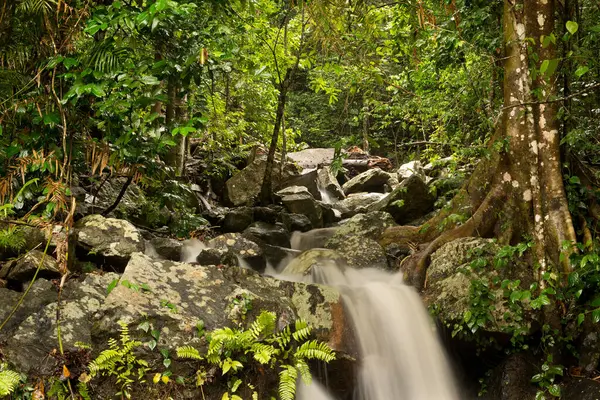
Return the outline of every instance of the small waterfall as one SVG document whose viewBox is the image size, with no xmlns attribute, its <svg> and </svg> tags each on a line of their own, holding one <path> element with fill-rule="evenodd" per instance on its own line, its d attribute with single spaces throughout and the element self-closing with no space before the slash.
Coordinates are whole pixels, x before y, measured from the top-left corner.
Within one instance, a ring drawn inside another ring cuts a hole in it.
<svg viewBox="0 0 600 400">
<path fill-rule="evenodd" d="M 361 356 L 357 390 L 354 395 L 354 400 L 456 400 L 460 398 L 446 357 L 437 337 L 431 320 L 417 293 L 411 287 L 404 285 L 399 274 L 393 275 L 384 271 L 373 269 L 341 269 L 334 266 L 313 269 L 312 277 L 315 282 L 337 287 L 341 291 L 346 309 L 352 321 Z M 300 390 L 299 400 L 334 400 L 317 386 Z"/>
<path fill-rule="evenodd" d="M 187 263 L 196 263 L 196 258 L 201 251 L 207 248 L 206 244 L 197 239 L 194 238 L 183 241 L 183 246 L 181 252 L 180 261 Z"/>
</svg>

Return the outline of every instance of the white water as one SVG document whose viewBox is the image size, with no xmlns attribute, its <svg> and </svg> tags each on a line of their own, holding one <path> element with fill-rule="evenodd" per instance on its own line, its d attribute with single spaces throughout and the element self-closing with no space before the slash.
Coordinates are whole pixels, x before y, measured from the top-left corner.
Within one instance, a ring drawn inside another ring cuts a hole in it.
<svg viewBox="0 0 600 400">
<path fill-rule="evenodd" d="M 456 400 L 460 398 L 446 357 L 435 332 L 434 326 L 418 295 L 411 287 L 404 285 L 399 274 L 393 275 L 380 270 L 370 269 L 347 269 L 343 271 L 333 266 L 313 270 L 313 281 L 338 287 L 342 294 L 345 307 L 352 321 L 361 356 L 357 389 L 354 395 L 354 400 Z M 310 388 L 301 388 L 298 400 L 333 400 L 333 398 L 317 385 Z"/>
</svg>

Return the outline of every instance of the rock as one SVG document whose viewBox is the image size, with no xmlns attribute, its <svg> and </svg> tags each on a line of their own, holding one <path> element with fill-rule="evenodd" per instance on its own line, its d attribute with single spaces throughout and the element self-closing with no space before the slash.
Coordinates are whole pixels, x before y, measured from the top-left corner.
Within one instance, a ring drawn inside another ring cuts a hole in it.
<svg viewBox="0 0 600 400">
<path fill-rule="evenodd" d="M 266 260 L 268 265 L 277 270 L 282 264 L 286 265 L 301 253 L 301 251 L 288 248 L 281 247 L 268 245 L 261 245 Z"/>
<path fill-rule="evenodd" d="M 335 152 L 335 148 L 312 148 L 296 152 L 288 153 L 288 157 L 298 164 L 300 166 L 305 169 L 310 168 L 316 168 L 320 165 L 330 165 L 334 158 Z"/>
<path fill-rule="evenodd" d="M 256 158 L 253 162 L 230 178 L 225 185 L 225 201 L 234 206 L 249 205 L 253 203 L 260 192 L 264 176 L 266 165 L 266 157 L 262 156 Z M 286 163 L 283 169 L 282 180 L 284 181 L 289 178 L 300 174 L 300 168 L 291 163 Z M 278 188 L 280 183 L 279 179 L 280 173 L 273 173 L 273 187 Z M 279 171 L 279 161 L 274 162 L 274 171 Z"/>
<path fill-rule="evenodd" d="M 16 311 L 14 315 L 8 320 L 2 331 L 0 331 L 0 340 L 4 341 L 11 337 L 15 329 L 27 318 L 32 314 L 51 302 L 55 302 L 57 298 L 57 292 L 56 288 L 50 281 L 40 278 L 35 281 L 30 290 L 30 291 Z M 4 321 L 8 316 L 21 297 L 23 293 L 4 288 L 0 288 L 0 296 L 2 299 L 2 307 L 0 307 L 0 320 Z"/>
<path fill-rule="evenodd" d="M 78 221 L 75 226 L 76 243 L 78 248 L 84 252 L 83 257 L 85 258 L 89 256 L 103 258 L 107 262 L 119 267 L 125 266 L 133 252 L 143 252 L 145 248 L 144 240 L 137 228 L 128 221 L 111 218 L 106 218 L 100 215 L 89 215 Z"/>
<path fill-rule="evenodd" d="M 337 180 L 331 171 L 329 167 L 320 168 L 317 173 L 317 182 L 318 188 L 326 194 L 324 196 L 322 192 L 322 200 L 327 203 L 335 202 L 337 200 L 341 200 L 345 198 L 345 194 L 342 188 Z"/>
<path fill-rule="evenodd" d="M 216 226 L 222 226 L 226 215 L 229 211 L 229 208 L 223 207 L 214 206 L 202 212 L 202 217 L 206 219 L 211 225 Z"/>
<path fill-rule="evenodd" d="M 253 211 L 254 213 L 254 220 L 257 221 L 264 222 L 270 224 L 274 224 L 278 221 L 280 216 L 283 211 L 284 213 L 284 207 L 272 205 L 268 207 L 254 207 Z"/>
<path fill-rule="evenodd" d="M 80 213 L 84 215 L 100 213 L 114 203 L 127 180 L 125 177 L 107 179 L 100 187 L 98 193 L 92 193 L 84 196 L 86 201 L 78 204 L 81 206 Z M 142 189 L 136 183 L 131 183 L 128 187 L 118 205 L 110 215 L 119 218 L 129 218 L 141 221 L 145 220 L 142 210 L 143 207 L 148 201 Z"/>
<path fill-rule="evenodd" d="M 276 195 L 280 197 L 283 204 L 291 213 L 300 214 L 307 216 L 314 228 L 315 227 L 321 227 L 323 223 L 322 216 L 322 209 L 319 203 L 314 198 L 306 188 L 297 186 L 292 186 L 277 192 Z"/>
<path fill-rule="evenodd" d="M 38 227 L 28 226 L 20 226 L 15 230 L 25 239 L 25 247 L 21 250 L 26 251 L 32 250 L 34 249 L 43 250 L 48 238 L 45 232 Z"/>
<path fill-rule="evenodd" d="M 248 207 L 241 207 L 239 208 L 231 209 L 225 216 L 222 227 L 223 232 L 227 233 L 232 232 L 243 232 L 247 227 L 253 223 L 254 219 L 254 213 L 252 208 Z"/>
<path fill-rule="evenodd" d="M 384 188 L 386 193 L 392 192 L 392 191 L 398 187 L 400 183 L 398 179 L 398 175 L 395 173 L 388 173 L 389 177 L 389 178 Z"/>
<path fill-rule="evenodd" d="M 324 248 L 328 240 L 334 235 L 338 228 L 323 228 L 319 229 L 315 229 L 304 233 L 300 232 L 295 232 L 292 234 L 291 243 L 293 249 L 303 251 L 315 248 Z"/>
<path fill-rule="evenodd" d="M 372 205 L 387 197 L 386 195 L 381 193 L 358 193 L 349 195 L 346 199 L 332 204 L 332 207 L 336 209 L 340 212 L 342 218 L 349 218 L 357 214 L 371 209 Z M 377 209 L 373 211 L 378 211 L 381 209 Z"/>
<path fill-rule="evenodd" d="M 285 247 L 290 248 L 290 233 L 282 224 L 270 224 L 263 222 L 255 222 L 246 229 L 243 234 L 244 237 L 258 244 L 267 244 L 273 246 Z"/>
<path fill-rule="evenodd" d="M 32 279 L 36 272 L 37 268 L 41 265 L 38 275 L 38 277 L 48 279 L 56 279 L 61 277 L 59 267 L 57 262 L 53 257 L 38 250 L 31 250 L 23 257 L 15 261 L 6 263 L 0 272 L 0 278 L 6 279 L 10 281 L 28 282 Z"/>
<path fill-rule="evenodd" d="M 7 341 L 3 351 L 7 358 L 22 372 L 26 373 L 34 370 L 41 374 L 52 374 L 60 364 L 59 358 L 54 359 L 47 357 L 58 345 L 56 320 L 57 312 L 56 294 L 53 302 L 48 304 L 25 319 Z M 108 273 L 102 276 L 88 274 L 82 282 L 70 281 L 65 285 L 61 301 L 60 316 L 61 337 L 65 350 L 77 350 L 75 343 L 79 342 L 88 344 L 92 343 L 91 333 L 94 315 L 99 309 L 106 295 L 106 289 L 113 280 L 118 279 L 118 274 Z"/>
<path fill-rule="evenodd" d="M 597 371 L 600 363 L 600 327 L 598 323 L 594 323 L 591 318 L 587 317 L 581 325 L 581 333 L 578 338 L 578 345 L 577 350 L 580 355 L 579 364 L 582 368 L 585 375 L 590 375 Z"/>
<path fill-rule="evenodd" d="M 321 268 L 334 267 L 345 267 L 345 261 L 341 254 L 333 250 L 327 249 L 310 249 L 302 253 L 290 262 L 283 271 L 281 275 L 288 276 L 305 276 L 310 275 L 315 267 Z"/>
<path fill-rule="evenodd" d="M 456 164 L 456 162 L 452 156 L 442 158 L 434 161 L 425 165 L 423 168 L 424 173 L 428 176 L 435 177 L 439 176 L 442 170 L 447 167 L 451 165 Z"/>
<path fill-rule="evenodd" d="M 389 227 L 397 225 L 391 216 L 391 215 L 385 212 L 371 212 L 364 214 L 359 214 L 342 223 L 327 243 L 328 246 L 336 246 L 351 237 L 365 237 L 377 241 L 379 241 L 383 232 Z"/>
<path fill-rule="evenodd" d="M 384 193 L 384 186 L 390 178 L 389 174 L 378 168 L 372 168 L 358 175 L 347 182 L 343 186 L 344 193 L 347 195 L 354 193 L 369 192 L 373 192 Z"/>
<path fill-rule="evenodd" d="M 150 240 L 150 245 L 154 250 L 158 256 L 168 260 L 179 261 L 181 258 L 181 252 L 183 245 L 183 243 L 175 239 L 162 237 L 157 237 Z"/>
<path fill-rule="evenodd" d="M 533 281 L 530 271 L 523 262 L 509 261 L 507 266 L 501 269 L 494 268 L 493 259 L 501 248 L 490 239 L 474 238 L 466 237 L 449 242 L 432 254 L 430 266 L 427 271 L 427 286 L 423 293 L 424 301 L 429 307 L 435 305 L 438 316 L 442 323 L 452 327 L 454 323 L 463 324 L 465 312 L 470 311 L 470 301 L 471 281 L 475 280 L 487 282 L 490 292 L 494 297 L 490 311 L 495 323 L 487 321 L 483 331 L 501 333 L 512 324 L 518 323 L 505 318 L 505 313 L 509 312 L 508 299 L 504 297 L 504 291 L 499 282 L 505 279 L 514 280 L 519 280 L 521 290 L 527 290 Z M 533 329 L 533 315 L 526 313 L 525 318 L 520 323 L 526 331 Z M 481 267 L 472 267 L 472 261 L 477 260 L 474 265 L 484 265 Z"/>
<path fill-rule="evenodd" d="M 570 381 L 566 383 L 562 391 L 562 399 L 585 400 L 596 400 L 600 399 L 600 383 L 596 381 L 591 379 L 572 377 Z"/>
<path fill-rule="evenodd" d="M 201 265 L 219 265 L 238 266 L 239 264 L 238 259 L 234 253 L 230 249 L 226 248 L 208 248 L 200 251 L 200 252 L 196 258 L 196 262 Z"/>
<path fill-rule="evenodd" d="M 284 213 L 280 217 L 281 221 L 289 232 L 299 231 L 301 232 L 305 232 L 313 229 L 312 223 L 308 217 L 302 214 L 292 214 Z"/>
<path fill-rule="evenodd" d="M 537 391 L 537 387 L 531 383 L 531 377 L 536 373 L 535 368 L 535 360 L 523 353 L 517 353 L 511 355 L 501 364 L 492 371 L 492 375 L 488 384 L 487 393 L 483 396 L 484 400 L 534 400 Z M 563 397 L 566 399 L 580 399 L 577 397 Z"/>
<path fill-rule="evenodd" d="M 250 270 L 236 267 L 216 267 L 155 260 L 136 252 L 132 257 L 121 279 L 139 285 L 146 284 L 151 291 L 136 291 L 119 284 L 111 291 L 97 315 L 92 340 L 96 348 L 106 345 L 108 338 L 117 336 L 117 321 L 122 320 L 134 327 L 144 321 L 150 321 L 153 329 L 161 331 L 158 349 L 167 348 L 173 355 L 177 346 L 188 345 L 200 348 L 204 342 L 195 333 L 195 325 L 202 319 L 207 333 L 217 328 L 230 327 L 236 328 L 241 324 L 248 325 L 263 309 L 277 313 L 280 324 L 298 317 L 313 325 L 318 338 L 328 342 L 335 348 L 340 348 L 345 327 L 339 325 L 343 316 L 339 312 L 341 305 L 339 293 L 334 289 L 322 286 L 282 281 L 258 274 Z M 149 351 L 143 346 L 140 351 Z"/>
<path fill-rule="evenodd" d="M 415 175 L 419 176 L 422 180 L 425 180 L 425 173 L 422 165 L 420 161 L 411 161 L 411 162 L 404 164 L 400 166 L 397 172 L 398 178 L 400 180 L 407 179 L 412 176 Z"/>
<path fill-rule="evenodd" d="M 245 263 L 251 268 L 257 271 L 263 271 L 266 266 L 266 262 L 261 248 L 254 242 L 245 238 L 240 233 L 228 233 L 210 240 L 207 244 L 210 247 L 214 249 L 224 249 L 229 250 L 241 259 L 242 266 Z"/>
<path fill-rule="evenodd" d="M 383 248 L 374 240 L 368 237 L 362 236 L 349 236 L 342 241 L 337 241 L 330 239 L 327 244 L 326 248 L 334 250 L 339 253 L 349 266 L 357 268 L 373 268 L 389 270 L 386 253 Z"/>
<path fill-rule="evenodd" d="M 391 193 L 379 201 L 368 206 L 368 211 L 385 211 L 391 214 L 395 221 L 401 225 L 419 218 L 431 211 L 435 200 L 424 181 L 418 175 L 414 174 L 405 180 Z"/>
<path fill-rule="evenodd" d="M 318 186 L 317 181 L 317 169 L 312 170 L 305 171 L 300 175 L 291 177 L 287 179 L 282 183 L 281 182 L 280 188 L 283 189 L 287 187 L 298 186 L 306 187 L 316 200 L 321 200 L 321 193 Z"/>
</svg>

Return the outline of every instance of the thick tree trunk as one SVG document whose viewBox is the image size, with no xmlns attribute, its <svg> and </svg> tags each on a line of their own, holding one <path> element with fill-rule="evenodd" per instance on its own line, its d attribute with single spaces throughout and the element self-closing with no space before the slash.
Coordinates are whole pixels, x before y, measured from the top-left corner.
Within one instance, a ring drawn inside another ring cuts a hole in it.
<svg viewBox="0 0 600 400">
<path fill-rule="evenodd" d="M 559 272 L 558 266 L 562 265 L 562 272 L 569 273 L 568 249 L 562 258 L 561 253 L 564 242 L 575 243 L 576 237 L 568 207 L 562 179 L 557 115 L 557 103 L 543 103 L 556 93 L 556 74 L 551 76 L 532 74 L 531 65 L 538 69 L 543 61 L 555 59 L 555 46 L 542 47 L 539 39 L 542 34 L 548 36 L 554 29 L 554 2 L 550 0 L 504 0 L 503 32 L 505 47 L 504 83 L 504 110 L 502 122 L 488 147 L 493 154 L 490 158 L 482 161 L 471 178 L 452 201 L 452 206 L 429 221 L 420 228 L 404 227 L 391 228 L 383 235 L 382 244 L 396 242 L 416 250 L 404 266 L 409 272 L 412 283 L 420 289 L 425 285 L 429 256 L 442 245 L 457 238 L 467 236 L 498 237 L 501 243 L 513 244 L 534 238 L 534 263 L 539 267 L 534 274 L 538 280 L 545 271 Z M 463 225 L 444 224 L 445 228 L 441 233 L 438 228 L 447 216 L 457 213 L 470 217 Z M 540 61 L 533 63 L 530 54 L 537 54 Z M 526 38 L 535 38 L 534 46 Z M 532 98 L 532 93 L 540 93 L 539 97 Z"/>
</svg>

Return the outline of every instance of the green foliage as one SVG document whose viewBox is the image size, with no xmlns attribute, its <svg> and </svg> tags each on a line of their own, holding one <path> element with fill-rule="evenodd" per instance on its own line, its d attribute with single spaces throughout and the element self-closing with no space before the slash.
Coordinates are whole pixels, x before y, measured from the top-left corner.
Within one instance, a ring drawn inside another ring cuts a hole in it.
<svg viewBox="0 0 600 400">
<path fill-rule="evenodd" d="M 4 250 L 13 253 L 18 253 L 23 250 L 26 244 L 25 238 L 19 230 L 14 227 L 9 227 L 5 229 L 0 229 L 0 251 Z"/>
<path fill-rule="evenodd" d="M 295 321 L 293 328 L 289 325 L 277 332 L 276 327 L 276 317 L 275 313 L 263 311 L 247 329 L 236 329 L 226 328 L 218 329 L 210 333 L 207 354 L 202 354 L 196 349 L 190 346 L 184 346 L 177 349 L 177 357 L 200 361 L 204 364 L 215 365 L 220 368 L 222 376 L 229 376 L 229 390 L 223 395 L 232 398 L 237 397 L 236 392 L 242 383 L 240 376 L 242 372 L 252 367 L 252 360 L 260 365 L 264 365 L 275 371 L 279 370 L 279 384 L 278 391 L 280 399 L 286 400 L 294 398 L 296 387 L 296 379 L 299 375 L 305 382 L 310 383 L 312 377 L 306 360 L 318 360 L 329 362 L 335 359 L 335 354 L 326 343 L 315 340 L 308 340 L 311 334 L 311 328 L 305 321 L 299 320 Z M 205 384 L 206 370 L 203 365 L 197 372 L 197 386 Z"/>
<path fill-rule="evenodd" d="M 88 367 L 90 372 L 89 374 L 90 380 L 98 375 L 105 376 L 114 376 L 120 389 L 116 394 L 127 398 L 131 398 L 130 390 L 131 386 L 134 382 L 145 383 L 145 375 L 148 369 L 148 363 L 144 360 L 138 359 L 134 353 L 135 348 L 143 344 L 138 341 L 132 340 L 129 333 L 129 329 L 126 323 L 120 321 L 120 337 L 118 341 L 113 338 L 108 339 L 109 348 L 101 352 L 96 359 L 91 362 Z"/>
<path fill-rule="evenodd" d="M 0 396 L 7 396 L 11 394 L 21 382 L 21 375 L 14 371 L 8 369 L 3 364 L 0 374 Z"/>
</svg>

